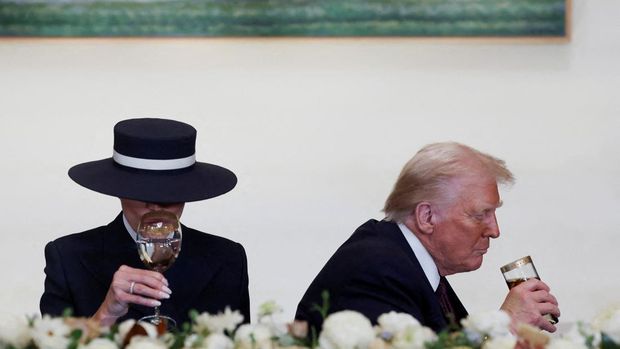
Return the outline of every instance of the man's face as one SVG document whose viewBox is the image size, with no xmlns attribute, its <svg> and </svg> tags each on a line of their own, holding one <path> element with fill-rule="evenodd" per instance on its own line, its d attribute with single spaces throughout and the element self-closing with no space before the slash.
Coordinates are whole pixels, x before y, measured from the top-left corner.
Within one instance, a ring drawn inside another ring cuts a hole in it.
<svg viewBox="0 0 620 349">
<path fill-rule="evenodd" d="M 501 204 L 496 181 L 490 178 L 472 176 L 472 177 L 454 179 L 448 185 L 450 199 L 435 206 L 435 226 L 430 239 L 432 248 L 429 249 L 437 265 L 441 275 L 447 275 L 455 273 L 476 270 L 481 266 L 483 257 L 490 245 L 490 238 L 497 238 L 500 234 L 495 214 L 496 210 Z"/>
<path fill-rule="evenodd" d="M 143 215 L 148 212 L 162 210 L 170 212 L 176 215 L 180 219 L 184 207 L 184 203 L 152 203 L 120 198 L 123 212 L 129 223 L 134 230 L 137 231 L 138 226 Z"/>
</svg>

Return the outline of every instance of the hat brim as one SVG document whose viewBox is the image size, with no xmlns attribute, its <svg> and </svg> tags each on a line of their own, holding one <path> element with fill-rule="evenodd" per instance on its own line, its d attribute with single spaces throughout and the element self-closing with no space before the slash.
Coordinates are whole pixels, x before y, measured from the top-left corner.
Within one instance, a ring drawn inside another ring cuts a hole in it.
<svg viewBox="0 0 620 349">
<path fill-rule="evenodd" d="M 233 189 L 237 183 L 237 179 L 234 173 L 227 169 L 216 165 L 198 162 L 188 168 L 175 170 L 162 170 L 158 171 L 135 169 L 119 165 L 111 158 L 76 165 L 69 170 L 68 174 L 75 182 L 87 188 L 103 194 L 124 198 L 148 202 L 165 203 L 191 202 L 212 198 L 223 194 Z"/>
</svg>

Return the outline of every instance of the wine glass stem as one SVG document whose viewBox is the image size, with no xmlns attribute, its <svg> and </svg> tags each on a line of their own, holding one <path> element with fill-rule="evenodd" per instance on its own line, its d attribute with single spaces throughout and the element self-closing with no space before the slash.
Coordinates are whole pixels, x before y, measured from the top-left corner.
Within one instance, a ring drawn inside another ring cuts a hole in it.
<svg viewBox="0 0 620 349">
<path fill-rule="evenodd" d="M 155 314 L 153 315 L 157 318 L 159 318 L 160 315 L 160 311 L 159 306 L 155 306 L 154 309 Z"/>
</svg>

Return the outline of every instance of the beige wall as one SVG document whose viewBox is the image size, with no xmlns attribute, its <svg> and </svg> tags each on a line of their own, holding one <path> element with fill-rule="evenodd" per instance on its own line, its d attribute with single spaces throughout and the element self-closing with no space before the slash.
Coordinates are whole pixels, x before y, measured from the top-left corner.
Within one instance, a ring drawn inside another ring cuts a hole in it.
<svg viewBox="0 0 620 349">
<path fill-rule="evenodd" d="M 548 281 L 562 306 L 564 322 L 587 319 L 608 303 L 620 301 L 618 262 L 620 215 L 620 29 L 617 18 L 619 0 L 576 0 L 574 4 L 574 37 L 570 44 L 542 44 L 447 42 L 400 39 L 347 39 L 43 40 L 0 40 L 0 150 L 2 177 L 0 206 L 3 242 L 0 310 L 11 313 L 36 313 L 43 282 L 43 244 L 59 236 L 108 223 L 120 209 L 117 200 L 78 187 L 65 174 L 72 164 L 111 156 L 112 124 L 123 118 L 139 116 L 172 117 L 189 122 L 199 130 L 198 160 L 225 165 L 239 174 L 239 186 L 227 196 L 187 206 L 183 219 L 186 224 L 242 242 L 249 254 L 252 304 L 276 298 L 291 317 L 302 293 L 330 255 L 356 227 L 369 218 L 383 218 L 380 209 L 402 165 L 425 143 L 442 140 L 457 140 L 504 158 L 517 177 L 517 184 L 503 193 L 505 206 L 498 212 L 503 236 L 494 242 L 481 270 L 450 278 L 471 312 L 498 308 L 506 290 L 498 269 L 501 264 L 530 253 L 544 280 Z"/>
</svg>

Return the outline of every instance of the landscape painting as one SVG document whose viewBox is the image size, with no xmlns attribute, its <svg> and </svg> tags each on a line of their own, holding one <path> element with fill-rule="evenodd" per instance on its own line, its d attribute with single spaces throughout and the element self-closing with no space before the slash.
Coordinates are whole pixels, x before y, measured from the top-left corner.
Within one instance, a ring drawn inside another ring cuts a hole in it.
<svg viewBox="0 0 620 349">
<path fill-rule="evenodd" d="M 268 36 L 283 37 L 383 37 L 393 36 L 414 37 L 514 37 L 563 38 L 568 37 L 570 0 L 0 0 L 0 36 L 9 37 L 259 37 Z"/>
</svg>

